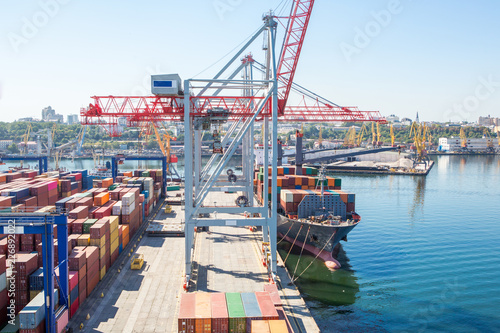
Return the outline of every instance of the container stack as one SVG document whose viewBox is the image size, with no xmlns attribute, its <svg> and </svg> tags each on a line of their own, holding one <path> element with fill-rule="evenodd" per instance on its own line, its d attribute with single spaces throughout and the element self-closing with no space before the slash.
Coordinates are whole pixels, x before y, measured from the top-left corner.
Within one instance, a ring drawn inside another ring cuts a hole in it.
<svg viewBox="0 0 500 333">
<path fill-rule="evenodd" d="M 211 297 L 211 303 L 212 325 L 212 330 L 215 332 L 228 332 L 229 328 L 229 317 L 227 307 L 226 298 L 224 293 L 214 293 L 210 295 Z"/>
<path fill-rule="evenodd" d="M 289 332 L 285 314 L 282 310 L 281 303 L 276 287 L 266 287 L 269 291 L 250 293 L 203 293 L 181 294 L 180 308 L 178 320 L 178 332 L 188 333 L 189 332 L 236 332 L 234 333 L 253 332 L 260 333 L 264 332 L 281 333 Z M 279 309 L 282 311 L 280 316 Z M 277 295 L 278 299 L 274 299 Z"/>
<path fill-rule="evenodd" d="M 78 285 L 79 281 L 78 275 L 78 271 L 71 271 L 70 269 L 69 274 L 69 301 L 70 317 L 71 317 L 75 314 L 79 307 L 79 289 Z"/>
<path fill-rule="evenodd" d="M 228 310 L 229 320 L 229 332 L 246 332 L 246 319 L 245 312 L 243 304 L 240 293 L 226 293 L 226 301 Z"/>
<path fill-rule="evenodd" d="M 15 295 L 16 309 L 16 313 L 19 313 L 29 302 L 29 275 L 36 271 L 38 267 L 38 254 L 18 253 L 14 267 L 15 267 L 15 273 L 11 272 L 11 276 L 15 276 L 15 281 L 16 291 Z"/>
<path fill-rule="evenodd" d="M 278 167 L 277 187 L 278 189 L 278 199 L 280 199 L 280 194 L 282 189 L 297 190 L 314 190 L 320 187 L 318 176 L 318 169 L 309 167 L 302 167 L 301 175 L 297 175 L 296 166 L 291 166 L 287 167 Z M 255 172 L 254 184 L 257 188 L 258 199 L 263 200 L 264 186 L 266 185 L 264 179 L 264 167 L 260 167 L 259 171 Z M 341 179 L 331 177 L 327 177 L 323 184 L 327 188 L 331 190 L 341 190 Z M 268 200 L 271 200 L 271 180 L 272 182 L 271 173 L 272 171 L 270 167 L 268 173 L 269 177 L 267 183 L 269 196 Z"/>
<path fill-rule="evenodd" d="M 110 232 L 110 259 L 111 261 L 110 263 L 112 266 L 118 257 L 119 253 L 118 246 L 119 248 L 119 232 L 118 228 L 119 224 L 119 217 L 117 216 L 112 216 L 109 218 Z"/>
<path fill-rule="evenodd" d="M 196 319 L 195 314 L 196 298 L 196 294 L 182 294 L 181 296 L 179 312 L 178 321 L 178 332 L 187 333 L 195 333 L 195 327 Z"/>
<path fill-rule="evenodd" d="M 142 177 L 135 177 L 133 172 L 124 173 L 121 184 L 114 184 L 111 178 L 97 182 L 98 188 L 92 188 L 85 192 L 81 193 L 94 183 L 85 169 L 70 173 L 51 172 L 40 175 L 32 171 L 0 173 L 0 211 L 4 213 L 19 212 L 48 212 L 63 211 L 68 213 L 69 293 L 69 312 L 58 314 L 57 323 L 62 327 L 69 317 L 74 315 L 80 306 L 90 294 L 128 244 L 130 239 L 138 229 L 143 220 L 145 196 L 148 196 L 148 210 L 153 208 L 161 192 L 156 189 L 155 179 L 161 176 L 161 172 L 148 172 L 154 178 Z M 43 267 L 42 250 L 42 235 L 30 235 L 15 235 L 15 251 L 18 257 L 15 268 L 16 300 L 16 315 L 31 301 L 35 300 L 43 290 L 43 270 L 38 268 Z M 6 265 L 7 241 L 6 235 L 0 235 L 0 319 L 5 320 L 9 302 L 7 282 L 11 274 L 5 270 Z M 58 264 L 58 249 L 57 231 L 55 227 L 54 234 L 54 265 Z M 138 175 L 143 176 L 142 170 Z"/>
<path fill-rule="evenodd" d="M 77 271 L 79 279 L 78 284 L 78 294 L 79 306 L 84 302 L 87 296 L 87 290 L 86 292 L 87 284 L 87 278 L 86 280 L 87 268 L 86 261 L 87 259 L 84 247 L 75 247 L 72 252 L 68 258 L 68 265 L 70 271 Z"/>
<path fill-rule="evenodd" d="M 195 308 L 195 332 L 212 332 L 211 319 L 212 316 L 211 313 L 210 293 L 195 293 L 196 297 L 195 299 L 196 303 Z"/>
<path fill-rule="evenodd" d="M 45 332 L 45 293 L 41 292 L 19 312 L 19 317 L 18 315 L 19 323 L 20 333 Z M 55 289 L 53 297 L 55 298 L 56 302 L 56 309 L 59 302 L 59 294 L 57 289 Z"/>
<path fill-rule="evenodd" d="M 99 248 L 93 246 L 89 246 L 85 248 L 86 263 L 87 267 L 86 276 L 87 285 L 86 292 L 87 292 L 86 296 L 88 297 L 100 281 L 99 276 L 100 271 L 99 270 Z"/>
</svg>

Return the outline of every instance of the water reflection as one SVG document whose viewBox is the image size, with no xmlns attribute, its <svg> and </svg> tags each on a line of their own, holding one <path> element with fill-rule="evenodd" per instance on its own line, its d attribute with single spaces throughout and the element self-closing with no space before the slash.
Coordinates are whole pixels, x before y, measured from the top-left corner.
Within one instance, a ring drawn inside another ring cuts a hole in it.
<svg viewBox="0 0 500 333">
<path fill-rule="evenodd" d="M 341 269 L 334 271 L 329 270 L 321 260 L 317 259 L 312 264 L 301 276 L 296 282 L 297 287 L 299 288 L 304 297 L 308 300 L 318 301 L 324 304 L 329 305 L 341 306 L 354 304 L 356 300 L 356 296 L 360 289 L 355 272 L 350 265 L 348 256 L 341 245 L 338 250 L 337 259 L 341 264 Z M 286 263 L 286 266 L 291 275 L 296 270 L 296 275 L 301 274 L 314 259 L 312 255 L 303 254 L 299 262 L 300 252 L 300 247 L 294 247 L 291 251 Z M 291 247 L 291 243 L 283 242 L 278 245 L 278 251 L 282 258 L 285 258 Z"/>
<path fill-rule="evenodd" d="M 415 189 L 412 203 L 409 210 L 409 216 L 410 222 L 412 225 L 415 221 L 415 216 L 417 211 L 423 212 L 425 200 L 426 177 L 427 176 L 414 176 L 413 178 L 415 182 Z"/>
</svg>

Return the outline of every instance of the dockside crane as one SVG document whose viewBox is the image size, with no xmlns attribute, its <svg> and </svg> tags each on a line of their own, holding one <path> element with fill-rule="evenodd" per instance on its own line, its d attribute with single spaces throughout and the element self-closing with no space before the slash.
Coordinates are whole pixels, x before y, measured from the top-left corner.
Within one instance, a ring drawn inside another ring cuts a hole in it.
<svg viewBox="0 0 500 333">
<path fill-rule="evenodd" d="M 154 96 L 92 96 L 93 103 L 81 111 L 81 122 L 85 125 L 100 125 L 112 136 L 119 136 L 118 125 L 122 117 L 130 128 L 146 122 L 183 121 L 185 131 L 185 240 L 186 280 L 185 287 L 189 286 L 194 227 L 227 225 L 242 226 L 262 226 L 264 242 L 270 241 L 270 278 L 274 279 L 276 271 L 276 256 L 277 186 L 273 185 L 270 192 L 266 185 L 262 197 L 267 198 L 270 193 L 271 203 L 263 202 L 262 206 L 254 207 L 248 197 L 253 194 L 253 172 L 251 163 L 243 164 L 243 176 L 240 180 L 232 173 L 227 173 L 227 182 L 220 174 L 240 144 L 243 148 L 242 158 L 253 159 L 253 131 L 256 121 L 264 121 L 264 161 L 269 161 L 269 141 L 273 152 L 277 157 L 277 122 L 365 122 L 386 123 L 378 111 L 361 111 L 356 107 L 341 106 L 329 101 L 294 83 L 294 78 L 315 0 L 293 0 L 290 16 L 278 17 L 271 13 L 264 15 L 262 26 L 236 53 L 212 79 L 192 79 L 182 82 L 178 74 L 152 77 L 152 88 L 156 82 L 169 89 L 152 89 Z M 223 77 L 258 37 L 264 35 L 266 42 L 264 52 L 266 60 L 263 80 L 254 79 L 252 72 L 253 61 L 245 61 L 228 77 Z M 203 168 L 201 157 L 201 132 L 229 121 L 233 122 L 226 135 L 219 140 L 224 150 L 213 155 Z M 218 190 L 219 185 L 226 191 L 243 191 L 246 200 L 237 200 L 238 207 L 227 208 L 203 206 L 209 192 Z M 200 214 L 211 214 L 229 212 L 251 213 L 251 217 L 224 220 L 211 218 L 199 218 Z M 289 105 L 289 97 L 292 90 L 301 92 L 306 96 L 313 99 L 314 104 Z M 276 43 L 276 32 L 279 21 L 285 28 L 285 37 L 279 53 Z M 277 159 L 272 159 L 272 185 L 277 183 Z M 236 72 L 244 71 L 243 80 L 234 79 Z"/>
</svg>

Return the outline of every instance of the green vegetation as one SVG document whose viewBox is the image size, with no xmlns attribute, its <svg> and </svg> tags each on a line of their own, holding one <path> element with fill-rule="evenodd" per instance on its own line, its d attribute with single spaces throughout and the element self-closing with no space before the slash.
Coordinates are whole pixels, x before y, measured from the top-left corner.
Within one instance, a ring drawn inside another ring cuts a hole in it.
<svg viewBox="0 0 500 333">
<path fill-rule="evenodd" d="M 437 145 L 440 137 L 459 137 L 461 127 L 457 126 L 450 126 L 433 124 L 428 126 L 428 129 L 432 137 L 432 144 Z M 322 128 L 322 138 L 325 140 L 342 140 L 346 137 L 348 127 L 353 125 L 356 126 L 361 127 L 362 123 L 346 123 L 341 126 L 347 128 L 342 130 L 336 128 L 332 125 L 327 125 L 321 124 Z M 319 128 L 320 124 L 311 123 L 303 126 L 305 145 L 307 147 L 312 146 L 312 142 L 318 140 L 319 136 Z M 394 128 L 395 143 L 406 143 L 413 142 L 413 138 L 410 138 L 410 126 L 402 128 Z M 482 138 L 484 133 L 485 127 L 464 127 L 465 134 L 469 138 Z M 391 142 L 389 125 L 380 125 L 381 141 L 387 143 Z M 370 123 L 366 123 L 366 133 L 364 136 L 363 141 L 372 141 L 372 128 Z M 279 137 L 285 141 L 287 137 L 295 134 L 295 130 L 283 135 Z M 301 125 L 297 125 L 297 129 L 299 130 Z M 305 143 L 310 140 L 311 142 Z"/>
</svg>

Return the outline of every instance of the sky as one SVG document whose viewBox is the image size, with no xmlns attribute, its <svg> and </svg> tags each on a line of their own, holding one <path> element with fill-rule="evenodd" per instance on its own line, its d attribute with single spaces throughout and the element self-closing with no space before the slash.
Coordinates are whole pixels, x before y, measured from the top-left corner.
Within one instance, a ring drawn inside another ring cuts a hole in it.
<svg viewBox="0 0 500 333">
<path fill-rule="evenodd" d="M 188 1 L 160 0 L 133 1 L 129 0 L 88 1 L 68 0 L 0 0 L 0 121 L 11 121 L 24 117 L 41 118 L 41 110 L 49 105 L 62 115 L 78 114 L 81 108 L 91 103 L 93 95 L 150 95 L 150 74 L 178 73 L 183 79 L 212 77 L 224 64 L 224 57 L 262 26 L 262 14 L 271 10 L 288 15 L 290 0 L 192 0 Z M 462 1 L 442 0 L 316 0 L 294 81 L 341 106 L 357 106 L 362 110 L 378 110 L 385 116 L 393 114 L 414 119 L 417 111 L 422 121 L 477 121 L 479 116 L 500 117 L 500 19 L 500 2 L 493 0 Z M 253 53 L 261 54 L 262 41 L 255 42 Z"/>
</svg>

